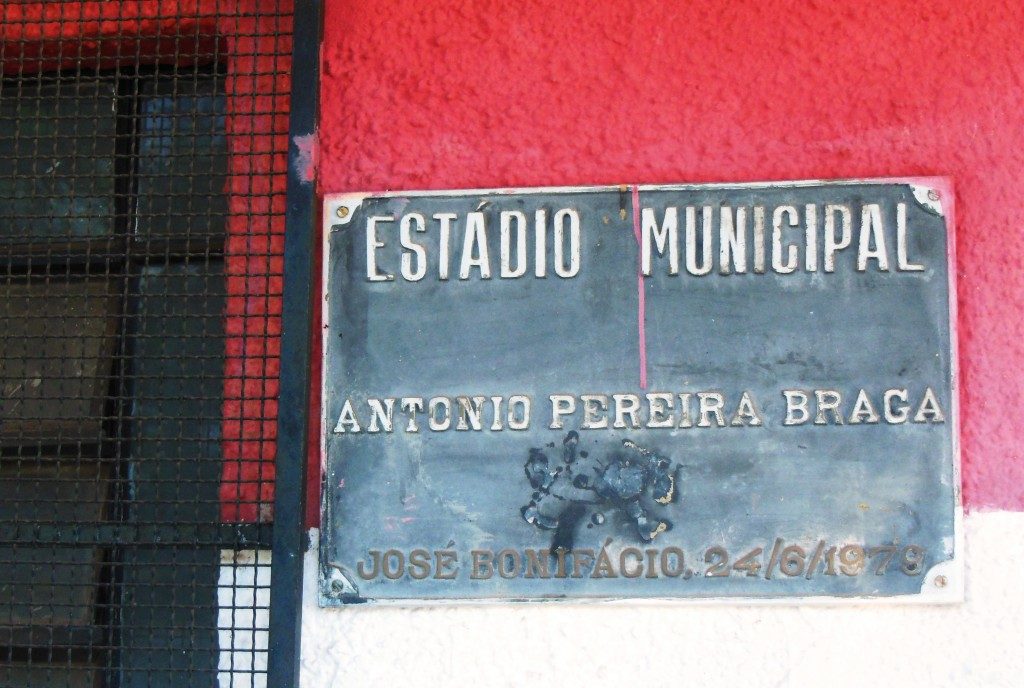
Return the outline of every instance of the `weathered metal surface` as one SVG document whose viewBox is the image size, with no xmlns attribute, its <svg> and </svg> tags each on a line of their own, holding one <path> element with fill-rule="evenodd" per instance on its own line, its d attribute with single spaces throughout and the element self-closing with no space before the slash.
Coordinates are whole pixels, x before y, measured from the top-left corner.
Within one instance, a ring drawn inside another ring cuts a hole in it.
<svg viewBox="0 0 1024 688">
<path fill-rule="evenodd" d="M 132 456 L 131 460 L 132 502 L 126 507 L 126 521 L 142 525 L 172 523 L 199 533 L 195 526 L 219 521 L 218 491 L 222 466 L 220 416 L 223 400 L 222 378 L 224 367 L 223 314 L 225 299 L 223 264 L 218 261 L 201 261 L 148 267 L 141 270 L 129 302 L 129 335 L 133 350 Z M 161 540 L 162 547 L 129 547 L 122 554 L 124 564 L 120 592 L 120 627 L 124 645 L 134 649 L 120 663 L 127 676 L 144 677 L 159 667 L 187 673 L 195 667 L 216 667 L 217 658 L 217 609 L 183 607 L 175 597 L 186 594 L 197 600 L 216 599 L 219 550 Z M 188 647 L 189 651 L 169 659 L 159 651 L 163 647 Z"/>
<path fill-rule="evenodd" d="M 184 89 L 183 82 L 175 77 L 158 78 L 142 83 L 138 170 L 136 174 L 137 194 L 135 238 L 154 251 L 165 245 L 173 252 L 187 248 L 193 251 L 217 250 L 223 241 L 227 212 L 227 198 L 225 194 L 227 175 L 226 107 L 222 80 L 211 76 L 191 80 Z"/>
<path fill-rule="evenodd" d="M 52 547 L 2 545 L 0 555 L 6 563 L 4 581 L 0 586 L 0 626 L 24 625 L 84 626 L 93 623 L 100 561 L 100 549 L 94 546 Z M 10 457 L 0 460 L 0 522 L 63 522 L 67 524 L 90 524 L 103 520 L 109 491 L 111 470 L 109 464 L 78 460 L 64 460 L 49 457 L 29 460 Z"/>
<path fill-rule="evenodd" d="M 108 79 L 80 81 L 59 79 L 30 86 L 3 85 L 0 89 L 0 158 L 6 162 L 0 172 L 0 243 L 21 246 L 44 254 L 60 245 L 110 236 L 114 231 L 116 98 L 114 81 Z"/>
<path fill-rule="evenodd" d="M 19 686 L 66 686 L 70 688 L 91 688 L 96 685 L 96 669 L 83 665 L 49 666 L 41 665 L 37 666 L 29 665 L 5 665 L 0 668 L 0 685 Z"/>
<path fill-rule="evenodd" d="M 962 594 L 955 362 L 952 309 L 952 192 L 942 179 L 701 186 L 584 188 L 329 196 L 325 199 L 323 423 L 324 492 L 321 546 L 320 603 L 420 601 L 644 598 L 815 599 L 905 598 L 955 602 Z"/>
<path fill-rule="evenodd" d="M 52 443 L 98 442 L 102 439 L 103 407 L 107 395 L 119 319 L 119 302 L 114 281 L 93 278 L 61 280 L 47 277 L 0 286 L 0 445 L 15 445 L 32 441 L 46 441 Z"/>
</svg>

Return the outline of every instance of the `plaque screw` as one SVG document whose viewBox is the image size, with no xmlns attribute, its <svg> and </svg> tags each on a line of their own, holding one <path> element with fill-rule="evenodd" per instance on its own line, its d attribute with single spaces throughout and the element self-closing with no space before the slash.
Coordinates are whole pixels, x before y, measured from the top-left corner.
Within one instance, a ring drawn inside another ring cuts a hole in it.
<svg viewBox="0 0 1024 688">
<path fill-rule="evenodd" d="M 336 213 L 339 218 L 344 218 L 348 216 L 350 211 L 347 206 L 342 205 L 337 208 Z"/>
<path fill-rule="evenodd" d="M 948 581 L 945 575 L 940 575 L 935 578 L 934 583 L 936 587 L 941 588 L 946 587 Z"/>
<path fill-rule="evenodd" d="M 930 201 L 939 201 L 940 199 L 938 192 L 932 189 L 928 191 L 927 195 Z"/>
</svg>

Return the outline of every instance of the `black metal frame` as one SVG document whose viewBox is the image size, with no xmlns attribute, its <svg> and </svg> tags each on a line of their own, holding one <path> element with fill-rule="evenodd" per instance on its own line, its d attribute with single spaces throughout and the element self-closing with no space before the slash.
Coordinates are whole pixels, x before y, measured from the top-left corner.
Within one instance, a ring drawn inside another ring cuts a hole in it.
<svg viewBox="0 0 1024 688">
<path fill-rule="evenodd" d="M 270 590 L 268 684 L 277 688 L 292 688 L 299 685 L 300 635 L 302 604 L 303 556 L 306 547 L 304 521 L 305 509 L 313 299 L 312 289 L 318 214 L 315 181 L 305 176 L 300 164 L 302 154 L 296 142 L 301 137 L 315 136 L 319 101 L 319 52 L 321 39 L 323 6 L 321 0 L 297 0 L 294 7 L 292 74 L 289 136 L 287 202 L 285 222 L 284 278 L 277 444 L 275 463 L 275 490 L 271 585 Z"/>
</svg>

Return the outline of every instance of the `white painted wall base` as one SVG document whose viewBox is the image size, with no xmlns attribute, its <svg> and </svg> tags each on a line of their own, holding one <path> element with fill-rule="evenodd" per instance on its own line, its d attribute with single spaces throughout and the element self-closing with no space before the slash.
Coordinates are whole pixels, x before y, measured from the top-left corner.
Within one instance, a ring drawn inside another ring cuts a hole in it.
<svg viewBox="0 0 1024 688">
<path fill-rule="evenodd" d="M 319 609 L 316 596 L 317 558 L 315 549 L 306 555 L 305 566 L 301 685 L 305 688 L 402 685 L 445 686 L 599 685 L 890 686 L 1018 687 L 1024 685 L 1024 513 L 990 512 L 966 516 L 967 601 L 961 605 L 935 607 L 892 604 L 842 607 L 798 606 L 793 607 L 672 605 L 664 606 L 538 605 L 413 608 L 406 607 Z"/>
<path fill-rule="evenodd" d="M 494 687 L 527 685 L 668 685 L 817 686 L 938 686 L 1016 688 L 1024 684 L 1024 514 L 1013 512 L 972 513 L 965 518 L 967 562 L 967 600 L 963 605 L 933 607 L 893 604 L 836 607 L 804 606 L 783 607 L 674 604 L 669 606 L 517 605 L 319 609 L 316 599 L 316 549 L 306 554 L 302 646 L 302 688 L 414 685 L 421 687 L 468 685 Z M 263 688 L 265 676 L 250 672 L 266 668 L 269 552 L 224 552 L 220 582 L 221 688 Z"/>
</svg>

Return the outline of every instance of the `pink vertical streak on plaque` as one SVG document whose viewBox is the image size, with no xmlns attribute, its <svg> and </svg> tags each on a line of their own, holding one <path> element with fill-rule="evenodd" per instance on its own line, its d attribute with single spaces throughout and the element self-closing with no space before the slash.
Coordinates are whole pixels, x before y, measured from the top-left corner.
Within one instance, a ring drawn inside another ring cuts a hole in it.
<svg viewBox="0 0 1024 688">
<path fill-rule="evenodd" d="M 632 193 L 632 203 L 633 229 L 638 248 L 637 279 L 638 307 L 638 339 L 639 361 L 639 384 L 641 389 L 647 389 L 646 333 L 645 328 L 645 297 L 644 278 L 642 273 L 641 234 L 639 188 L 636 184 L 631 187 Z"/>
</svg>

